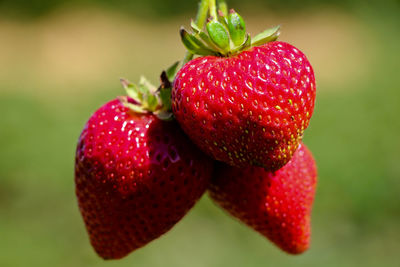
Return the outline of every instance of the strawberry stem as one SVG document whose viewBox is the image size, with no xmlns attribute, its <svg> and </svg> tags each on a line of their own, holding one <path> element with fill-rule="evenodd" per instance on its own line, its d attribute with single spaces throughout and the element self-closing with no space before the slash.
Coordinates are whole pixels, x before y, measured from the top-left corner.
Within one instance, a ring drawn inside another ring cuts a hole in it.
<svg viewBox="0 0 400 267">
<path fill-rule="evenodd" d="M 206 1 L 202 0 L 197 18 L 202 17 L 201 21 L 197 19 L 196 23 L 192 22 L 191 27 L 191 31 L 186 31 L 182 26 L 180 33 L 182 42 L 188 51 L 182 63 L 184 65 L 196 55 L 203 56 L 213 56 L 228 57 L 233 56 L 252 47 L 262 45 L 269 42 L 275 41 L 278 37 L 280 33 L 279 26 L 266 30 L 252 38 L 246 31 L 246 26 L 242 17 L 232 9 L 228 13 L 228 8 L 225 0 L 218 0 L 218 8 L 215 0 L 210 0 Z M 204 19 L 207 14 L 206 8 L 207 4 L 210 16 L 207 20 L 205 30 L 203 30 L 204 26 Z"/>
<path fill-rule="evenodd" d="M 221 13 L 223 17 L 229 16 L 228 15 L 228 8 L 225 0 L 218 0 L 218 9 Z"/>
<path fill-rule="evenodd" d="M 202 29 L 204 26 L 207 19 L 209 7 L 209 0 L 201 0 L 199 3 L 197 15 L 195 20 L 194 23 L 199 29 Z M 194 54 L 189 51 L 187 51 L 185 56 L 182 62 L 182 66 L 184 65 L 192 59 L 193 59 Z"/>
<path fill-rule="evenodd" d="M 209 8 L 210 16 L 211 16 L 213 20 L 217 20 L 218 19 L 217 12 L 216 4 L 216 0 L 209 0 Z"/>
<path fill-rule="evenodd" d="M 196 16 L 195 23 L 201 30 L 204 26 L 207 19 L 208 13 L 208 4 L 209 4 L 207 0 L 201 0 L 199 4 L 199 9 Z"/>
</svg>

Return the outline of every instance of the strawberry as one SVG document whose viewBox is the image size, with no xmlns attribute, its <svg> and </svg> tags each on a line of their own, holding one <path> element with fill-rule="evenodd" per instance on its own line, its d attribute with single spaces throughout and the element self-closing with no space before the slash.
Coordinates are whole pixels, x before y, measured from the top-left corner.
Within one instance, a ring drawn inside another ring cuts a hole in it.
<svg viewBox="0 0 400 267">
<path fill-rule="evenodd" d="M 275 41 L 279 33 L 279 27 L 268 30 L 250 41 L 249 35 L 243 35 L 244 25 L 239 24 L 241 17 L 232 10 L 227 19 L 222 17 L 223 23 L 212 20 L 207 26 L 209 37 L 199 29 L 192 25 L 194 33 L 190 34 L 182 28 L 181 35 L 185 46 L 191 51 L 204 56 L 193 59 L 181 68 L 174 81 L 172 95 L 172 106 L 174 114 L 183 129 L 197 146 L 215 159 L 237 167 L 243 167 L 252 165 L 261 166 L 269 170 L 277 170 L 286 164 L 295 152 L 313 113 L 316 90 L 313 68 L 302 51 L 287 43 Z M 242 45 L 229 48 L 229 44 L 233 45 L 235 42 Z M 238 33 L 231 29 L 235 27 L 241 31 Z M 235 38 L 229 42 L 229 37 Z M 223 34 L 224 29 L 227 36 Z"/>
<path fill-rule="evenodd" d="M 304 144 L 301 144 L 287 165 L 275 172 L 269 172 L 262 168 L 257 167 L 237 168 L 222 164 L 215 171 L 209 190 L 209 194 L 214 201 L 229 213 L 269 239 L 283 250 L 292 254 L 299 254 L 308 249 L 310 240 L 310 215 L 317 181 L 316 165 L 311 153 Z"/>
<path fill-rule="evenodd" d="M 91 116 L 80 135 L 76 151 L 75 174 L 76 192 L 80 210 L 87 228 L 91 243 L 98 255 L 105 259 L 118 259 L 156 239 L 176 224 L 205 192 L 212 172 L 212 161 L 196 148 L 184 134 L 176 122 L 160 120 L 153 112 L 139 111 L 140 107 L 153 107 L 154 99 L 145 104 L 138 105 L 138 100 L 149 99 L 135 89 L 129 93 L 138 99 L 124 98 L 106 103 Z M 125 86 L 131 89 L 133 86 L 124 81 Z"/>
</svg>

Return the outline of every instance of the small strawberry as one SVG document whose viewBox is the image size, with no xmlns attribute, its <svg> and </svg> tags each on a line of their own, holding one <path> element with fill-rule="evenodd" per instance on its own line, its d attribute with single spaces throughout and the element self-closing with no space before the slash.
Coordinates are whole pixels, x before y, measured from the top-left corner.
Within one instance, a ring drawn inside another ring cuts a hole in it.
<svg viewBox="0 0 400 267">
<path fill-rule="evenodd" d="M 184 134 L 175 121 L 162 121 L 155 114 L 160 115 L 158 101 L 143 84 L 138 88 L 123 81 L 131 98 L 123 98 L 109 102 L 96 111 L 85 125 L 78 142 L 76 154 L 75 171 L 76 193 L 83 218 L 92 244 L 98 255 L 105 259 L 118 259 L 143 246 L 166 232 L 184 216 L 206 190 L 212 171 L 212 161 L 196 148 Z"/>
<path fill-rule="evenodd" d="M 304 144 L 301 144 L 287 165 L 275 172 L 268 172 L 258 167 L 236 168 L 223 164 L 216 169 L 209 190 L 210 195 L 213 200 L 233 216 L 237 218 L 269 239 L 283 250 L 292 254 L 299 254 L 308 249 L 310 240 L 310 216 L 317 179 L 316 165 L 311 153 Z"/>
<path fill-rule="evenodd" d="M 181 68 L 176 77 L 172 94 L 172 106 L 174 114 L 184 130 L 196 145 L 215 159 L 237 167 L 242 167 L 252 165 L 261 166 L 269 170 L 277 170 L 286 164 L 295 152 L 313 113 L 316 90 L 313 70 L 305 55 L 298 49 L 287 43 L 275 41 L 279 34 L 279 27 L 268 30 L 257 36 L 252 40 L 246 35 L 244 22 L 236 12 L 232 11 L 229 15 L 224 17 L 219 16 L 219 21 L 214 17 L 207 25 L 208 35 L 192 25 L 194 33 L 191 34 L 182 29 L 181 34 L 184 45 L 194 54 L 207 55 L 193 59 Z"/>
</svg>

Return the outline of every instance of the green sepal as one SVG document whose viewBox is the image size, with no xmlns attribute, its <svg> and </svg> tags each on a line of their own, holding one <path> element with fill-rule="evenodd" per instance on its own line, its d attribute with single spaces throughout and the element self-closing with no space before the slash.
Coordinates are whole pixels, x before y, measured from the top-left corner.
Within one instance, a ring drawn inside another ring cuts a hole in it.
<svg viewBox="0 0 400 267">
<path fill-rule="evenodd" d="M 160 76 L 160 86 L 157 91 L 157 95 L 159 102 L 159 109 L 154 112 L 153 112 L 159 119 L 164 120 L 171 120 L 174 118 L 173 115 L 171 105 L 172 104 L 171 99 L 172 85 L 169 78 L 168 79 L 167 72 L 163 71 Z"/>
<path fill-rule="evenodd" d="M 257 46 L 270 42 L 277 40 L 280 34 L 280 25 L 277 26 L 269 29 L 268 29 L 255 36 L 252 40 L 251 45 L 253 46 Z"/>
<path fill-rule="evenodd" d="M 246 28 L 245 23 L 241 16 L 236 12 L 232 9 L 231 10 L 227 19 L 227 24 L 229 32 L 231 39 L 235 46 L 240 46 L 245 41 L 246 35 Z"/>
<path fill-rule="evenodd" d="M 252 38 L 246 32 L 246 26 L 242 17 L 236 12 L 233 9 L 227 12 L 228 9 L 225 0 L 218 0 L 218 10 L 216 4 L 216 0 L 201 0 L 201 11 L 198 15 L 198 18 L 205 18 L 209 12 L 208 22 L 206 24 L 205 31 L 202 23 L 191 22 L 191 34 L 181 27 L 180 31 L 181 39 L 188 51 L 183 62 L 185 63 L 193 59 L 194 55 L 204 56 L 209 55 L 224 57 L 228 57 L 236 55 L 254 46 L 258 46 L 278 39 L 280 33 L 279 26 L 266 30 Z M 209 10 L 206 10 L 207 2 Z"/>
<path fill-rule="evenodd" d="M 152 113 L 162 120 L 173 120 L 173 114 L 171 110 L 171 97 L 172 85 L 168 76 L 171 76 L 174 72 L 175 74 L 179 61 L 170 67 L 167 71 L 163 71 L 161 75 L 161 84 L 159 88 L 157 88 L 150 83 L 145 77 L 141 77 L 139 85 L 134 84 L 125 79 L 120 79 L 121 83 L 126 90 L 127 96 L 122 96 L 118 97 L 122 104 L 133 112 L 143 114 Z"/>
<path fill-rule="evenodd" d="M 221 22 L 214 20 L 212 20 L 206 24 L 206 27 L 211 40 L 214 41 L 212 42 L 224 51 L 224 52 L 228 50 L 229 46 L 230 43 L 228 30 L 225 28 Z"/>
<path fill-rule="evenodd" d="M 136 112 L 154 111 L 158 105 L 158 101 L 155 95 L 156 89 L 145 77 L 141 77 L 139 85 L 134 84 L 125 79 L 120 79 L 121 83 L 126 91 L 128 97 L 132 99 L 134 103 L 129 102 L 125 99 L 127 101 L 122 101 L 124 105 Z"/>
<path fill-rule="evenodd" d="M 126 92 L 128 96 L 138 103 L 142 103 L 143 99 L 143 94 L 139 87 L 134 84 L 130 83 L 128 80 L 121 78 L 120 81 Z"/>
<path fill-rule="evenodd" d="M 146 98 L 144 102 L 143 103 L 144 108 L 150 111 L 154 111 L 158 105 L 158 101 L 155 95 L 150 93 L 150 94 L 145 95 Z"/>
<path fill-rule="evenodd" d="M 171 94 L 172 88 L 161 88 L 158 93 L 159 93 L 159 97 L 163 107 L 163 109 L 167 110 L 171 110 Z"/>
<path fill-rule="evenodd" d="M 192 19 L 191 21 L 191 28 L 195 34 L 197 34 L 201 32 L 201 30 Z"/>
<path fill-rule="evenodd" d="M 176 62 L 172 65 L 165 71 L 166 73 L 167 78 L 171 81 L 173 81 L 175 77 L 178 70 L 178 67 L 180 63 L 178 60 L 177 62 Z"/>
<path fill-rule="evenodd" d="M 146 93 L 149 92 L 153 93 L 156 92 L 157 88 L 148 80 L 143 76 L 141 76 L 139 82 L 139 86 L 144 87 L 144 89 Z"/>
<path fill-rule="evenodd" d="M 223 11 L 218 11 L 218 21 L 226 28 L 228 28 L 228 21 L 226 16 L 223 16 L 225 15 L 221 12 Z"/>
<path fill-rule="evenodd" d="M 215 44 L 213 42 L 210 38 L 205 32 L 201 31 L 198 35 L 203 42 L 208 45 L 209 48 L 211 48 L 211 50 L 215 51 L 214 53 L 215 55 L 219 55 L 219 51 L 222 50 Z"/>
<path fill-rule="evenodd" d="M 212 41 L 209 36 L 196 25 L 192 19 L 191 23 L 191 27 L 196 37 L 200 38 L 210 50 L 216 51 L 220 50 L 219 49 Z M 213 53 L 216 54 L 216 52 Z"/>
<path fill-rule="evenodd" d="M 134 104 L 129 102 L 127 96 L 119 96 L 117 97 L 123 105 L 136 113 L 144 114 L 149 112 L 143 108 L 140 104 Z"/>
<path fill-rule="evenodd" d="M 193 35 L 189 33 L 183 28 L 181 28 L 180 33 L 182 41 L 184 45 L 191 53 L 199 55 L 215 55 L 215 52 L 205 46 L 198 38 Z"/>
<path fill-rule="evenodd" d="M 172 85 L 169 78 L 168 77 L 166 71 L 162 71 L 161 75 L 160 76 L 160 86 L 157 91 L 158 96 L 160 100 L 160 106 L 165 110 L 171 110 L 171 97 Z"/>
<path fill-rule="evenodd" d="M 205 49 L 204 50 L 212 52 L 198 37 L 192 34 L 190 34 L 190 37 L 189 37 L 193 43 L 201 49 Z"/>
<path fill-rule="evenodd" d="M 244 42 L 242 44 L 232 51 L 232 53 L 236 53 L 237 52 L 246 50 L 252 46 L 251 39 L 250 35 L 248 34 L 246 34 Z"/>
<path fill-rule="evenodd" d="M 141 101 L 143 108 L 150 111 L 154 111 L 158 104 L 157 97 L 156 99 L 155 93 L 157 89 L 154 85 L 153 85 L 143 76 L 141 76 L 138 88 L 139 88 L 139 92 L 142 96 L 142 101 Z"/>
</svg>

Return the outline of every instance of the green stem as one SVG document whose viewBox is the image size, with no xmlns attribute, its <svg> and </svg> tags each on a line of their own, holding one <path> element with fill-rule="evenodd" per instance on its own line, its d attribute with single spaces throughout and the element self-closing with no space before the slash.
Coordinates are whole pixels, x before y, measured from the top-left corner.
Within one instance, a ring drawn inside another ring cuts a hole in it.
<svg viewBox="0 0 400 267">
<path fill-rule="evenodd" d="M 216 20 L 218 19 L 217 15 L 216 0 L 209 0 L 209 6 L 210 16 L 214 19 L 212 20 Z"/>
<path fill-rule="evenodd" d="M 227 4 L 225 0 L 218 0 L 218 8 L 222 13 L 224 16 L 228 16 L 228 9 Z"/>
<path fill-rule="evenodd" d="M 208 15 L 209 1 L 210 0 L 201 0 L 199 3 L 199 5 L 197 15 L 195 20 L 195 24 L 201 29 L 203 29 L 204 26 Z M 184 58 L 182 62 L 182 66 L 186 64 L 188 62 L 193 58 L 193 54 L 188 51 L 187 51 Z M 215 0 L 214 0 L 214 4 L 215 4 Z"/>
<path fill-rule="evenodd" d="M 200 4 L 199 2 L 199 7 L 195 22 L 197 26 L 201 29 L 203 29 L 204 26 L 207 19 L 208 14 L 208 10 L 209 4 L 207 0 L 201 0 Z"/>
</svg>

